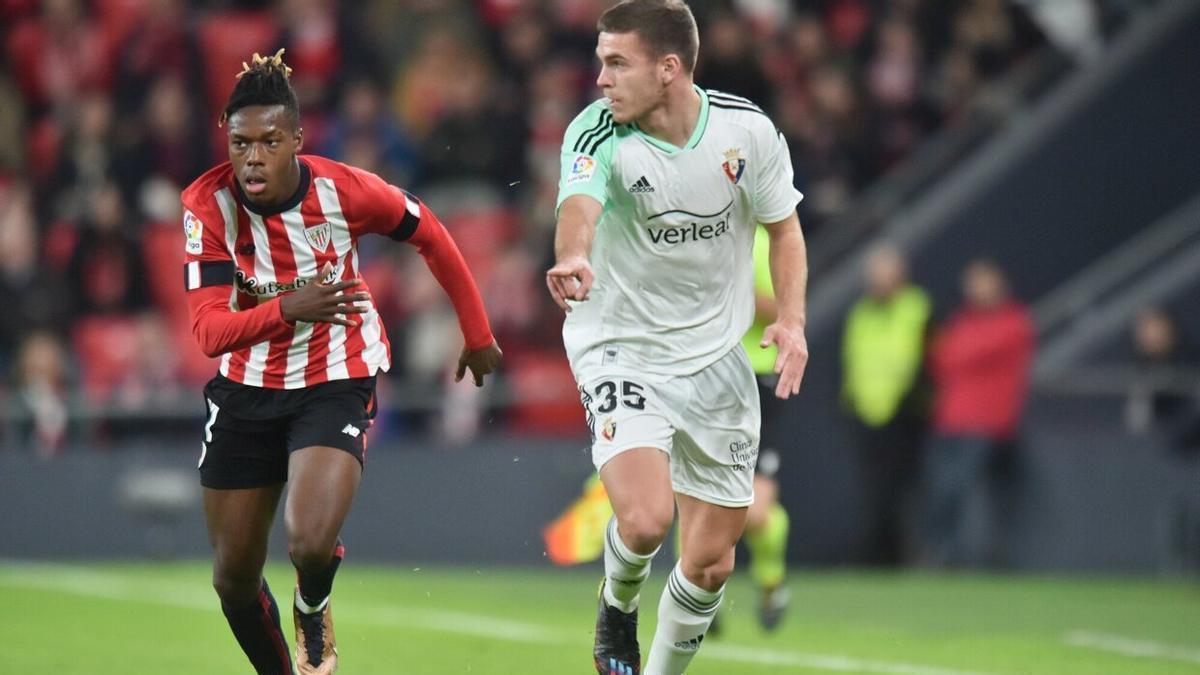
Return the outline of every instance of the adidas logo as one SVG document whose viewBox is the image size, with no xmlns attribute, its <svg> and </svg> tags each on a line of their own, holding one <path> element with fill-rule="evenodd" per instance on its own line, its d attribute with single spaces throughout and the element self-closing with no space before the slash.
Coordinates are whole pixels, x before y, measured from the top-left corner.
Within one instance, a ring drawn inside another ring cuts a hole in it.
<svg viewBox="0 0 1200 675">
<path fill-rule="evenodd" d="M 704 638 L 703 634 L 686 641 L 680 641 L 673 644 L 677 649 L 686 650 L 698 650 Z"/>
<path fill-rule="evenodd" d="M 619 661 L 615 658 L 610 658 L 609 663 L 609 675 L 633 675 L 634 671 L 633 667 L 623 662 Z"/>
<path fill-rule="evenodd" d="M 629 188 L 630 193 L 650 193 L 655 191 L 644 175 L 633 184 Z"/>
</svg>

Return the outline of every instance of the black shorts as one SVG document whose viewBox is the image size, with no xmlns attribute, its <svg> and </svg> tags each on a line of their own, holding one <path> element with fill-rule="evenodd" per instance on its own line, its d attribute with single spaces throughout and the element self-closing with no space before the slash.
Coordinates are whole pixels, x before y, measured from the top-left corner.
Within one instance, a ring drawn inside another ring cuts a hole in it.
<svg viewBox="0 0 1200 675">
<path fill-rule="evenodd" d="M 288 457 L 293 451 L 312 446 L 327 446 L 345 450 L 363 463 L 367 447 L 367 432 L 376 413 L 374 377 L 337 380 L 294 390 L 280 390 L 243 385 L 218 375 L 207 384 L 204 391 L 207 412 L 202 453 L 198 464 L 203 487 L 222 489 L 251 488 L 287 482 Z"/>
</svg>

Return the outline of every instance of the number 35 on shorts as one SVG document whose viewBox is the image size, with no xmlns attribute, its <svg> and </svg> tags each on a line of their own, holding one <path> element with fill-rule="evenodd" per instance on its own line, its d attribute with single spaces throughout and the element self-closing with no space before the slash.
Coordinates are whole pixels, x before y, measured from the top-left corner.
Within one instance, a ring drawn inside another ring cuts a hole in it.
<svg viewBox="0 0 1200 675">
<path fill-rule="evenodd" d="M 644 411 L 647 403 L 644 386 L 633 381 L 616 379 L 605 379 L 590 387 L 591 391 L 586 387 L 580 387 L 581 400 L 586 412 L 587 423 L 593 439 L 599 434 L 606 440 L 611 441 L 616 432 L 617 419 L 612 414 L 618 412 L 618 408 L 635 411 Z M 597 429 L 597 416 L 604 416 L 600 422 L 600 430 Z"/>
</svg>

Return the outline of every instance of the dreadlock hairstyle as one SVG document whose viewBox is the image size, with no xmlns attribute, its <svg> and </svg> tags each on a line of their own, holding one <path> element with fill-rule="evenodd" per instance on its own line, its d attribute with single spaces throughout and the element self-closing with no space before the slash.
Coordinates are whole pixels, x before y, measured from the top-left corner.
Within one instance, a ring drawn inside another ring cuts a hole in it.
<svg viewBox="0 0 1200 675">
<path fill-rule="evenodd" d="M 255 52 L 250 63 L 243 62 L 243 70 L 235 76 L 238 81 L 229 99 L 219 120 L 219 126 L 223 126 L 233 114 L 243 107 L 259 105 L 267 106 L 282 105 L 289 114 L 294 124 L 299 127 L 299 106 L 297 98 L 289 80 L 292 69 L 284 63 L 282 56 L 285 50 L 281 48 L 272 56 L 264 57 Z"/>
</svg>

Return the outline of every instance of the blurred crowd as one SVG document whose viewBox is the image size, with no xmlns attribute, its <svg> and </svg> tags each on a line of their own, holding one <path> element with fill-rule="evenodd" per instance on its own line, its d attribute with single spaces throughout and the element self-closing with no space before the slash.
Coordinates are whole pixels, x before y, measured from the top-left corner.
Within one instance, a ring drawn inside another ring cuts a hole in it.
<svg viewBox="0 0 1200 675">
<path fill-rule="evenodd" d="M 101 436 L 126 412 L 187 411 L 216 366 L 194 346 L 179 276 L 182 244 L 178 191 L 226 156 L 224 134 L 215 124 L 243 59 L 284 46 L 300 99 L 306 150 L 370 170 L 424 197 L 454 233 L 480 285 L 506 359 L 505 375 L 490 400 L 468 387 L 444 386 L 460 340 L 451 310 L 417 255 L 386 240 L 364 242 L 362 266 L 393 342 L 394 376 L 382 380 L 382 400 L 395 408 L 382 419 L 383 430 L 417 428 L 464 441 L 485 425 L 536 432 L 579 432 L 574 389 L 559 343 L 560 315 L 546 297 L 541 277 L 550 260 L 561 137 L 574 115 L 595 96 L 594 26 L 606 0 L 419 0 L 234 2 L 163 0 L 0 0 L 0 291 L 11 305 L 0 327 L 0 400 L 25 436 L 50 449 L 62 446 L 80 410 L 102 411 L 93 430 Z M 798 187 L 807 194 L 800 217 L 810 234 L 847 209 L 853 197 L 940 129 L 962 123 L 979 93 L 1050 41 L 1081 56 L 1107 16 L 1089 0 L 1058 2 L 1081 10 L 1087 21 L 1065 22 L 1034 2 L 1003 0 L 704 0 L 692 3 L 703 35 L 697 83 L 750 98 L 768 110 L 790 143 Z"/>
</svg>

